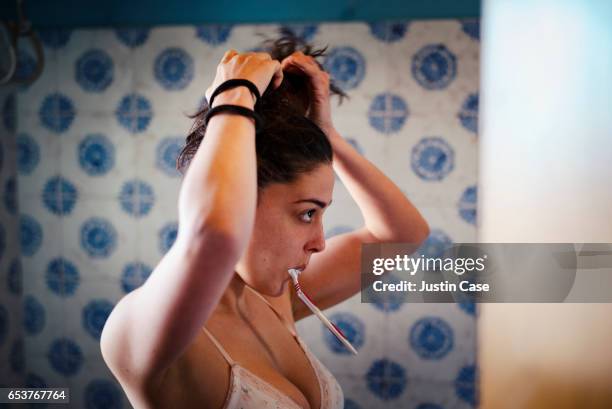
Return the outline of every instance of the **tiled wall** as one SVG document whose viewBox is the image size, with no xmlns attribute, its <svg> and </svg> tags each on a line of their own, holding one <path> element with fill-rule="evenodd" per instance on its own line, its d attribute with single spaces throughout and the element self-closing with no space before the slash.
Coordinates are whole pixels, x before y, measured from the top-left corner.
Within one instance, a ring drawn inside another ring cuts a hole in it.
<svg viewBox="0 0 612 409">
<path fill-rule="evenodd" d="M 144 29 L 60 30 L 41 32 L 47 62 L 42 76 L 36 83 L 19 91 L 17 101 L 17 151 L 19 218 L 23 272 L 23 326 L 15 326 L 13 294 L 2 284 L 0 308 L 8 310 L 9 328 L 0 314 L 0 346 L 5 357 L 9 342 L 23 329 L 26 360 L 25 369 L 14 367 L 30 385 L 70 386 L 74 407 L 110 408 L 131 407 L 101 359 L 98 339 L 106 318 L 118 300 L 143 282 L 176 237 L 179 178 L 173 163 L 191 123 L 183 114 L 192 112 L 200 103 L 223 53 L 229 48 L 248 51 L 259 44 L 258 32 L 273 36 L 278 25 L 162 27 Z M 318 45 L 330 45 L 326 65 L 335 81 L 352 97 L 333 111 L 336 127 L 371 161 L 394 180 L 423 213 L 433 229 L 425 249 L 433 254 L 441 243 L 475 241 L 477 126 L 479 71 L 479 21 L 438 20 L 372 24 L 365 23 L 300 25 L 290 27 Z M 311 317 L 299 322 L 300 334 L 340 381 L 346 394 L 346 408 L 466 408 L 476 403 L 475 307 L 468 304 L 361 304 L 358 296 L 328 311 L 361 352 L 353 358 Z M 356 228 L 362 223 L 360 212 L 339 180 L 325 222 L 327 237 Z M 32 56 L 25 49 L 20 56 L 20 76 L 32 69 Z M 2 258 L 3 278 L 8 264 L 6 253 Z"/>
<path fill-rule="evenodd" d="M 0 89 L 0 107 L 2 111 L 0 129 L 0 303 L 0 387 L 5 387 L 22 384 L 24 379 L 24 333 L 22 325 L 22 281 L 21 266 L 18 237 L 18 221 L 16 145 L 16 86 L 6 86 Z"/>
</svg>

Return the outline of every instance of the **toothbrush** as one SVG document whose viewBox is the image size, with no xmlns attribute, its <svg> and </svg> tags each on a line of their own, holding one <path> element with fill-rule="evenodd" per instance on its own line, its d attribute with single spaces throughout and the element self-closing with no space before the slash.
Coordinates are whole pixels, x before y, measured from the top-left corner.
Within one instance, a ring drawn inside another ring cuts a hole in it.
<svg viewBox="0 0 612 409">
<path fill-rule="evenodd" d="M 292 279 L 298 296 L 307 306 L 326 326 L 353 354 L 357 355 L 357 351 L 338 327 L 332 323 L 310 299 L 302 290 L 298 280 L 298 276 L 301 271 L 297 269 L 289 269 L 288 272 Z"/>
</svg>

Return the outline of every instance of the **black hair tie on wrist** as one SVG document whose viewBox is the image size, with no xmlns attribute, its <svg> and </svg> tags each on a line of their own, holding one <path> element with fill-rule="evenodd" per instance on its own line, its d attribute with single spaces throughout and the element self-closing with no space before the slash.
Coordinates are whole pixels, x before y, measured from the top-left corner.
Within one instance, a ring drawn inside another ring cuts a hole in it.
<svg viewBox="0 0 612 409">
<path fill-rule="evenodd" d="M 240 86 L 245 86 L 249 89 L 251 93 L 255 95 L 256 99 L 255 103 L 256 105 L 260 98 L 260 93 L 256 85 L 252 82 L 248 80 L 244 79 L 229 79 L 217 87 L 212 94 L 208 104 L 211 108 L 215 97 L 222 92 L 235 87 Z"/>
<path fill-rule="evenodd" d="M 256 133 L 260 131 L 262 122 L 261 118 L 255 111 L 250 109 L 243 106 L 237 105 L 224 104 L 215 107 L 209 110 L 206 114 L 204 120 L 205 125 L 207 125 L 211 117 L 219 113 L 228 112 L 240 115 L 254 119 L 255 123 Z"/>
</svg>

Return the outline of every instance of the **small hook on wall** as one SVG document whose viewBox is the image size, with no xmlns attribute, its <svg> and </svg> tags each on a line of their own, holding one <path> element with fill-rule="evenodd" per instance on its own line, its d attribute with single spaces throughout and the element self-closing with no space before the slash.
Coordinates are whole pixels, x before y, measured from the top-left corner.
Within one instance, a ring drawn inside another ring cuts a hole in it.
<svg viewBox="0 0 612 409">
<path fill-rule="evenodd" d="M 32 28 L 31 22 L 25 17 L 23 0 L 16 0 L 17 14 L 17 22 L 11 21 L 0 21 L 0 54 L 3 58 L 0 59 L 7 62 L 0 65 L 0 85 L 5 85 L 10 83 L 25 84 L 29 85 L 38 79 L 42 72 L 44 65 L 44 54 L 41 42 L 37 34 Z M 35 68 L 31 74 L 24 78 L 16 76 L 19 62 L 19 55 L 20 37 L 24 37 L 28 38 L 36 55 L 36 64 Z"/>
</svg>

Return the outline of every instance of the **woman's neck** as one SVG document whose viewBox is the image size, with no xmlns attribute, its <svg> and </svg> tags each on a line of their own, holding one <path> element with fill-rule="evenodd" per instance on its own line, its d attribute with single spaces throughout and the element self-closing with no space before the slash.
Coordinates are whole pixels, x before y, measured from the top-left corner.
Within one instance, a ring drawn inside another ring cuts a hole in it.
<svg viewBox="0 0 612 409">
<path fill-rule="evenodd" d="M 238 273 L 234 272 L 229 284 L 219 301 L 217 309 L 221 312 L 238 318 L 243 317 L 248 310 L 246 307 L 246 299 L 245 295 L 248 290 L 246 288 L 247 284 L 242 279 Z"/>
</svg>

